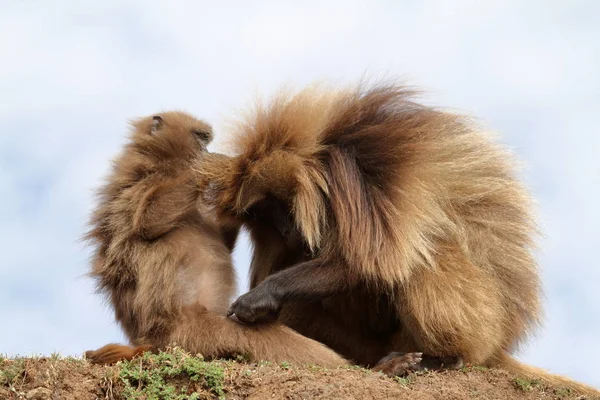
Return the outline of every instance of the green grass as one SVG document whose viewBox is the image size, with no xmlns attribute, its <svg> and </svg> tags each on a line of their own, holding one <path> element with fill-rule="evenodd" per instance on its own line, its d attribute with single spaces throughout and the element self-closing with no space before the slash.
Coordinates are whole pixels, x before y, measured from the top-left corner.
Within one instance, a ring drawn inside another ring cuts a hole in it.
<svg viewBox="0 0 600 400">
<path fill-rule="evenodd" d="M 25 359 L 21 358 L 16 358 L 11 362 L 7 365 L 2 367 L 0 371 L 0 385 L 4 386 L 11 387 L 15 384 L 18 379 L 24 376 L 26 370 Z"/>
<path fill-rule="evenodd" d="M 290 368 L 291 366 L 289 362 L 285 362 L 285 361 L 280 364 L 281 368 L 286 370 Z"/>
<path fill-rule="evenodd" d="M 532 390 L 532 389 L 540 384 L 539 380 L 535 379 L 528 379 L 520 377 L 516 377 L 513 379 L 513 383 L 517 389 L 519 389 L 524 392 L 528 392 Z"/>
<path fill-rule="evenodd" d="M 373 372 L 371 369 L 365 368 L 361 366 L 357 365 L 348 365 L 346 366 L 340 367 L 348 370 L 352 370 L 361 371 L 365 373 L 371 373 Z"/>
<path fill-rule="evenodd" d="M 250 361 L 250 356 L 245 354 L 237 354 L 235 357 L 235 361 L 239 362 L 240 363 L 249 363 Z"/>
<path fill-rule="evenodd" d="M 249 369 L 248 370 L 244 370 L 242 374 L 244 375 L 242 376 L 248 377 L 252 376 L 253 371 Z"/>
<path fill-rule="evenodd" d="M 569 397 L 573 395 L 573 390 L 565 387 L 566 388 L 562 388 L 554 390 L 554 394 L 559 398 L 565 398 Z"/>
<path fill-rule="evenodd" d="M 327 368 L 320 366 L 312 364 L 310 364 L 306 366 L 309 371 L 319 373 L 325 373 L 327 372 Z"/>
<path fill-rule="evenodd" d="M 193 357 L 178 349 L 156 354 L 145 353 L 141 358 L 122 363 L 118 374 L 123 397 L 127 399 L 151 400 L 172 399 L 182 400 L 187 399 L 198 399 L 200 395 L 197 389 L 202 388 L 220 397 L 224 395 L 223 387 L 224 371 L 222 365 L 217 362 L 206 362 L 201 358 Z M 172 383 L 178 382 L 177 386 Z"/>
<path fill-rule="evenodd" d="M 410 375 L 403 377 L 399 377 L 401 376 L 394 377 L 394 380 L 404 387 L 406 387 L 411 384 L 414 380 L 414 377 Z"/>
<path fill-rule="evenodd" d="M 469 366 L 465 366 L 460 369 L 461 372 L 470 372 L 474 371 L 479 372 L 484 372 L 488 370 L 489 368 L 484 366 L 474 365 L 467 365 Z"/>
</svg>

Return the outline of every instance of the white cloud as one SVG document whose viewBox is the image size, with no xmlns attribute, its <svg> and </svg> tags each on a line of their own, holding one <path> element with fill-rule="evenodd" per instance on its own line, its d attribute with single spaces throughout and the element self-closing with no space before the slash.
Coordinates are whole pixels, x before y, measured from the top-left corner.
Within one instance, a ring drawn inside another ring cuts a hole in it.
<svg viewBox="0 0 600 400">
<path fill-rule="evenodd" d="M 319 78 L 345 83 L 367 76 L 400 76 L 428 89 L 437 103 L 470 111 L 480 117 L 523 157 L 528 167 L 525 177 L 539 199 L 545 235 L 541 257 L 548 306 L 546 327 L 523 355 L 526 361 L 600 386 L 600 373 L 593 363 L 600 355 L 596 340 L 600 332 L 600 300 L 595 283 L 600 279 L 595 253 L 600 235 L 600 212 L 595 204 L 600 193 L 600 125 L 596 116 L 600 100 L 600 29 L 595 18 L 600 10 L 598 2 L 489 1 L 421 2 L 233 2 L 225 3 L 180 1 L 167 4 L 153 1 L 61 1 L 49 3 L 10 1 L 0 5 L 0 137 L 1 245 L 3 260 L 0 266 L 0 319 L 13 327 L 0 333 L 3 352 L 27 354 L 57 350 L 70 355 L 122 337 L 88 280 L 76 278 L 86 272 L 88 251 L 77 242 L 93 201 L 91 194 L 108 168 L 108 160 L 123 142 L 127 119 L 168 108 L 184 108 L 213 122 L 220 134 L 223 120 L 251 100 L 255 92 L 269 94 L 281 84 L 291 82 L 300 86 Z M 243 239 L 235 253 L 243 289 L 249 258 L 248 241 Z"/>
</svg>

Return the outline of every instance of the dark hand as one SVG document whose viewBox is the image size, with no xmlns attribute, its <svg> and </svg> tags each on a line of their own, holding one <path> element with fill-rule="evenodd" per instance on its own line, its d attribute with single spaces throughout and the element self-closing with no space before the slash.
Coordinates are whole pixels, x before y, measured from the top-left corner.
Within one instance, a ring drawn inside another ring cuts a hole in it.
<svg viewBox="0 0 600 400">
<path fill-rule="evenodd" d="M 241 322 L 247 323 L 251 323 L 271 321 L 277 319 L 282 304 L 280 299 L 268 286 L 263 283 L 237 299 L 230 307 L 227 315 L 230 316 L 234 314 Z"/>
</svg>

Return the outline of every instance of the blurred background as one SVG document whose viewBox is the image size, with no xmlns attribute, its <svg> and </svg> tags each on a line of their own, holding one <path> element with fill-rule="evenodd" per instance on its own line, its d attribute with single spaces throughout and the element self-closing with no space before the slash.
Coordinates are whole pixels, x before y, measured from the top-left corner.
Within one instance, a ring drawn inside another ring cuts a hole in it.
<svg viewBox="0 0 600 400">
<path fill-rule="evenodd" d="M 50 354 L 81 355 L 83 351 L 113 341 L 124 341 L 110 310 L 94 292 L 93 282 L 85 277 L 90 250 L 78 241 L 94 203 L 93 191 L 108 171 L 109 161 L 124 143 L 128 119 L 166 109 L 185 109 L 212 122 L 216 132 L 215 151 L 228 134 L 222 122 L 250 104 L 256 94 L 267 96 L 286 82 L 299 88 L 317 79 L 346 85 L 362 78 L 400 77 L 429 91 L 427 101 L 475 114 L 522 158 L 526 166 L 524 177 L 539 201 L 540 223 L 544 232 L 539 259 L 543 272 L 547 318 L 543 330 L 519 356 L 522 360 L 600 387 L 600 345 L 600 271 L 597 254 L 600 243 L 600 118 L 600 2 L 594 1 L 350 1 L 256 1 L 252 2 L 150 1 L 67 1 L 3 0 L 0 4 L 0 292 L 0 353 L 11 355 Z M 241 292 L 246 290 L 250 248 L 244 235 L 235 252 Z"/>
</svg>

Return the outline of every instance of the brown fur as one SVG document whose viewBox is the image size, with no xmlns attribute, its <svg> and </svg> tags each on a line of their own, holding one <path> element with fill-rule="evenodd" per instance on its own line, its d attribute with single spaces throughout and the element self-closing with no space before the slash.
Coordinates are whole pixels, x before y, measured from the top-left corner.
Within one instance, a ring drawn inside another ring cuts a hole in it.
<svg viewBox="0 0 600 400">
<path fill-rule="evenodd" d="M 163 349 L 174 343 L 186 350 L 210 358 L 244 354 L 252 360 L 270 360 L 276 362 L 307 363 L 332 367 L 346 364 L 345 360 L 320 343 L 302 336 L 287 327 L 275 323 L 258 327 L 245 326 L 227 318 L 225 313 L 235 289 L 235 279 L 230 252 L 239 228 L 236 222 L 220 227 L 203 209 L 191 167 L 194 161 L 203 155 L 212 136 L 211 126 L 183 112 L 168 112 L 135 121 L 131 139 L 116 162 L 107 183 L 100 191 L 99 205 L 91 219 L 91 229 L 86 237 L 95 247 L 91 275 L 96 278 L 100 291 L 108 295 L 118 321 L 135 347 L 112 344 L 86 354 L 87 358 L 96 363 L 109 363 L 124 359 L 130 359 L 145 351 Z"/>
<path fill-rule="evenodd" d="M 251 270 L 251 291 L 236 300 L 229 311 L 248 324 L 279 314 L 280 321 L 360 364 L 373 365 L 392 351 L 405 360 L 382 359 L 393 370 L 422 357 L 457 366 L 467 363 L 504 367 L 514 372 L 531 375 L 532 370 L 508 356 L 534 331 L 541 319 L 540 280 L 533 252 L 536 230 L 527 191 L 516 177 L 514 157 L 469 119 L 415 103 L 412 92 L 403 87 L 382 85 L 368 89 L 330 91 L 310 88 L 292 96 L 281 95 L 267 106 L 258 105 L 256 112 L 241 124 L 236 141 L 238 157 L 212 156 L 200 165 L 197 177 L 203 187 L 209 185 L 208 198 L 222 216 L 235 217 L 249 227 L 254 248 Z M 598 393 L 593 389 L 535 369 L 535 376 L 588 393 Z M 281 228 L 287 213 L 290 227 Z M 302 239 L 295 241 L 291 229 Z"/>
</svg>

